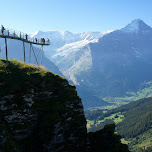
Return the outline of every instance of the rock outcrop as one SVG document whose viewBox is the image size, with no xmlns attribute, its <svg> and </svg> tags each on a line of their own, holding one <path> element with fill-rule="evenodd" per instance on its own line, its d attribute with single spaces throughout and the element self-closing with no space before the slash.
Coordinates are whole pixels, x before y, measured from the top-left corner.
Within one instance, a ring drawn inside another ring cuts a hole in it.
<svg viewBox="0 0 152 152">
<path fill-rule="evenodd" d="M 23 64 L 16 61 L 9 62 L 8 66 L 3 59 L 0 62 L 0 128 L 0 147 L 3 151 L 7 151 L 11 152 L 13 150 L 25 152 L 52 151 L 68 151 L 66 150 L 73 151 L 83 148 L 85 143 L 84 139 L 86 139 L 86 121 L 81 100 L 78 96 L 74 86 L 68 84 L 67 80 L 52 73 L 43 69 Z"/>
</svg>

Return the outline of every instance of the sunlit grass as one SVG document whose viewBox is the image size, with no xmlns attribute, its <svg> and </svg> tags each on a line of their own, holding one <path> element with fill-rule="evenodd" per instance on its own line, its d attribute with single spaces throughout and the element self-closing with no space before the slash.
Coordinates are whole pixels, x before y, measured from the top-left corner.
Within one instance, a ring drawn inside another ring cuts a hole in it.
<svg viewBox="0 0 152 152">
<path fill-rule="evenodd" d="M 93 120 L 87 120 L 87 129 L 91 128 L 91 125 L 95 125 L 96 126 L 101 123 L 102 123 L 107 120 L 110 119 L 114 121 L 115 123 L 116 124 L 117 124 L 123 121 L 124 117 L 124 115 L 123 115 L 119 112 L 117 113 L 116 113 L 104 118 L 105 119 L 100 120 L 96 120 L 96 122 Z"/>
</svg>

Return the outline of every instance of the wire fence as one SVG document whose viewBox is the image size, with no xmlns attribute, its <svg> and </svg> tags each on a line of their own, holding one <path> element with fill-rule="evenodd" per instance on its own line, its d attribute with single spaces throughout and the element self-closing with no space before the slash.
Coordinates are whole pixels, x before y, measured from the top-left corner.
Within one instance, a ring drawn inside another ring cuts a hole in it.
<svg viewBox="0 0 152 152">
<path fill-rule="evenodd" d="M 25 41 L 37 44 L 44 44 L 49 45 L 50 43 L 49 39 L 47 38 L 48 39 L 43 38 L 39 39 L 40 38 L 32 38 L 28 35 L 25 33 L 19 31 L 6 28 L 4 29 L 1 28 L 0 35 L 1 36 L 6 36 L 12 38 L 20 39 Z"/>
</svg>

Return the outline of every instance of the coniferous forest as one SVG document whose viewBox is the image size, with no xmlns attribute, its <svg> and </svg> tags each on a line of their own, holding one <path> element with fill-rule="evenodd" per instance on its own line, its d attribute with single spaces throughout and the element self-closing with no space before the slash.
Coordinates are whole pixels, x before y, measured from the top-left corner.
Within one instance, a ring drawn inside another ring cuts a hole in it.
<svg viewBox="0 0 152 152">
<path fill-rule="evenodd" d="M 152 106 L 152 98 L 144 98 L 126 105 L 124 105 L 115 109 L 106 111 L 98 109 L 99 110 L 89 110 L 85 112 L 86 116 L 88 120 L 88 131 L 95 131 L 100 129 L 104 127 L 104 125 L 114 123 L 116 124 L 116 128 L 115 132 L 121 135 L 122 137 L 122 142 L 127 143 L 128 143 L 130 150 L 140 152 L 138 151 L 148 152 L 152 150 L 151 144 L 152 138 L 152 110 L 151 112 Z"/>
</svg>

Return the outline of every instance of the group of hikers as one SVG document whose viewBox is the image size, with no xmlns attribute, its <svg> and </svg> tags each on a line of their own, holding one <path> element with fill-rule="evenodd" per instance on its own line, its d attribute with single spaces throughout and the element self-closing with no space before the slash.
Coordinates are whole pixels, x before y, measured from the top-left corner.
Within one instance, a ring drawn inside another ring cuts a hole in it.
<svg viewBox="0 0 152 152">
<path fill-rule="evenodd" d="M 41 43 L 45 44 L 45 42 L 49 43 L 49 39 L 47 38 L 46 42 L 44 38 L 42 38 L 40 39 Z M 35 38 L 34 40 L 33 38 L 33 42 L 39 43 L 39 39 Z M 28 38 L 28 35 L 26 33 L 25 37 L 27 41 Z"/>
<path fill-rule="evenodd" d="M 45 42 L 49 43 L 49 41 L 48 37 L 46 41 L 44 38 L 42 38 L 40 39 L 41 43 L 45 44 Z M 3 25 L 1 25 L 1 31 L 2 35 L 4 35 L 4 31 L 5 29 Z M 33 42 L 39 43 L 39 41 L 36 37 L 34 40 L 33 38 Z M 29 35 L 25 34 L 25 39 L 28 40 L 28 36 Z M 20 39 L 21 37 L 21 31 L 20 33 Z M 15 37 L 15 33 L 14 31 L 14 35 Z M 8 32 L 9 34 L 9 31 Z"/>
<path fill-rule="evenodd" d="M 46 41 L 44 38 L 42 38 L 40 39 L 41 43 L 45 44 L 45 42 L 49 43 L 49 41 L 48 37 Z M 39 43 L 39 39 L 35 38 L 35 42 L 38 43 Z"/>
</svg>

